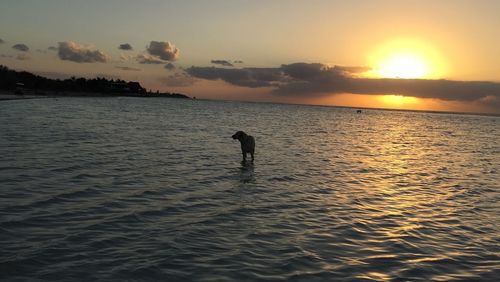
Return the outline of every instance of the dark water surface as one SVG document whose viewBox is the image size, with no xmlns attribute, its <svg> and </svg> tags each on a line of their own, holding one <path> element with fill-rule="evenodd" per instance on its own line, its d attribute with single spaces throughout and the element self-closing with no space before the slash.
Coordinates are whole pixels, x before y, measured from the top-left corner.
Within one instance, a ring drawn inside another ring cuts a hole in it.
<svg viewBox="0 0 500 282">
<path fill-rule="evenodd" d="M 164 99 L 118 98 L 68 98 L 9 101 L 0 102 L 0 281 L 242 281 L 265 280 L 317 281 L 348 280 L 449 280 L 494 281 L 500 277 L 500 117 L 365 110 L 359 115 L 352 109 L 286 105 Z M 257 148 L 255 165 L 240 164 L 239 144 L 229 137 L 240 128 L 255 136 Z"/>
</svg>

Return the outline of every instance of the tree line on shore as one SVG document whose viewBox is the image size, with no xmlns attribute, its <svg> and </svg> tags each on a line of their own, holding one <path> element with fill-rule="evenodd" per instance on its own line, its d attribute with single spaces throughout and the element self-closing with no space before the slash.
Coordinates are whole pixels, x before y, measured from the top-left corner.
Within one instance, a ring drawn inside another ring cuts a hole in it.
<svg viewBox="0 0 500 282">
<path fill-rule="evenodd" d="M 40 95 L 46 95 L 45 91 L 50 93 L 50 95 L 68 95 L 82 93 L 89 93 L 118 96 L 142 96 L 147 97 L 154 96 L 159 97 L 188 98 L 188 96 L 178 93 L 164 93 L 147 91 L 141 86 L 139 82 L 129 81 L 128 82 L 120 79 L 109 79 L 98 77 L 90 79 L 73 77 L 66 79 L 52 79 L 36 75 L 29 72 L 12 70 L 5 66 L 0 65 L 0 89 L 13 92 L 17 94 L 23 94 L 27 91 Z"/>
</svg>

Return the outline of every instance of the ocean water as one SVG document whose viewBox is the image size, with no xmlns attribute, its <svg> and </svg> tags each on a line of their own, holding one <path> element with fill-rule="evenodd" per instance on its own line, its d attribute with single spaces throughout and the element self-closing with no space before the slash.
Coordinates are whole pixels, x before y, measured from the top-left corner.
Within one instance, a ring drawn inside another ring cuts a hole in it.
<svg viewBox="0 0 500 282">
<path fill-rule="evenodd" d="M 437 280 L 496 281 L 500 275 L 500 117 L 372 110 L 357 114 L 355 109 L 327 107 L 190 100 L 129 98 L 59 98 L 0 102 L 0 281 L 336 281 Z M 255 163 L 241 163 L 239 143 L 230 137 L 236 130 L 243 130 L 257 139 Z"/>
</svg>

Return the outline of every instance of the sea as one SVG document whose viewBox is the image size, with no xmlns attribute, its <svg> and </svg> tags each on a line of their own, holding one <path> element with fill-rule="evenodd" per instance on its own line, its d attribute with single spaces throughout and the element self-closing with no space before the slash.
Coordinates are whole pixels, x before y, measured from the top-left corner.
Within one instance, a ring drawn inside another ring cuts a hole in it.
<svg viewBox="0 0 500 282">
<path fill-rule="evenodd" d="M 363 109 L 360 114 L 352 108 L 202 100 L 119 97 L 73 97 L 0 101 L 0 281 L 498 281 L 500 274 L 500 116 Z M 230 137 L 240 129 L 256 139 L 255 162 L 242 162 L 239 142 Z"/>
</svg>

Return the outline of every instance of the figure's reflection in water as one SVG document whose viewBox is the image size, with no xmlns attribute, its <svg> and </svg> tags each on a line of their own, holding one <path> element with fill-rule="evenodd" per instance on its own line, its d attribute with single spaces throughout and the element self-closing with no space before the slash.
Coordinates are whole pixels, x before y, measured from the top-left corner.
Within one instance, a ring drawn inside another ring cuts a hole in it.
<svg viewBox="0 0 500 282">
<path fill-rule="evenodd" d="M 240 181 L 242 183 L 246 183 L 253 182 L 255 181 L 254 166 L 253 162 L 246 161 L 242 161 L 241 164 L 239 175 Z"/>
</svg>

